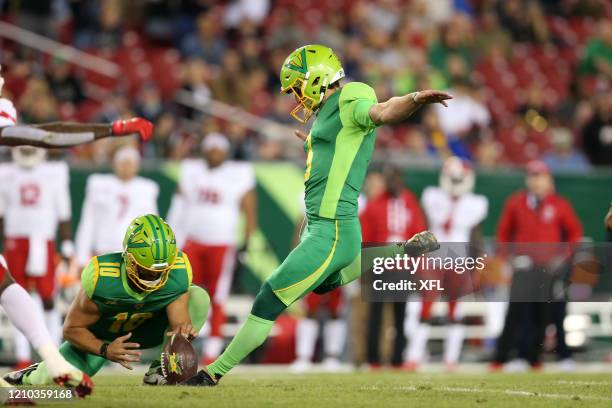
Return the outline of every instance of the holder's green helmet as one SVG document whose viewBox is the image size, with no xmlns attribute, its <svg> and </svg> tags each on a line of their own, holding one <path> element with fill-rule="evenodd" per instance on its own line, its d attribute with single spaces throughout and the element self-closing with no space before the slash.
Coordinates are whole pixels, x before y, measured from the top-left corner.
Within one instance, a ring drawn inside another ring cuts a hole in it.
<svg viewBox="0 0 612 408">
<path fill-rule="evenodd" d="M 305 123 L 320 105 L 328 87 L 345 76 L 344 71 L 338 58 L 331 48 L 323 45 L 306 45 L 295 50 L 285 59 L 280 72 L 281 92 L 294 94 L 299 102 L 298 106 L 290 114 L 299 121 Z M 299 111 L 303 111 L 303 117 L 299 116 Z"/>
<path fill-rule="evenodd" d="M 172 229 L 161 217 L 151 214 L 146 214 L 135 218 L 130 224 L 125 234 L 123 242 L 123 255 L 126 266 L 127 275 L 136 288 L 144 292 L 152 292 L 164 286 L 168 279 L 169 273 L 176 260 L 178 252 L 175 235 Z"/>
</svg>

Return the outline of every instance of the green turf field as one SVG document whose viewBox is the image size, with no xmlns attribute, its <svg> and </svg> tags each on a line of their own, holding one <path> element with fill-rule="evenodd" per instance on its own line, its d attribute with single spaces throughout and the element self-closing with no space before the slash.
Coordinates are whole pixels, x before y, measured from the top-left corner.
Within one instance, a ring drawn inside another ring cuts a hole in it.
<svg viewBox="0 0 612 408">
<path fill-rule="evenodd" d="M 90 398 L 76 402 L 43 404 L 49 406 L 112 408 L 119 407 L 216 407 L 371 407 L 476 407 L 612 407 L 612 374 L 556 374 L 548 373 L 532 374 L 413 374 L 383 371 L 340 374 L 317 374 L 295 375 L 287 373 L 268 374 L 243 372 L 230 375 L 216 388 L 166 387 L 146 387 L 140 385 L 141 377 L 136 375 L 100 375 L 95 378 L 97 388 Z"/>
</svg>

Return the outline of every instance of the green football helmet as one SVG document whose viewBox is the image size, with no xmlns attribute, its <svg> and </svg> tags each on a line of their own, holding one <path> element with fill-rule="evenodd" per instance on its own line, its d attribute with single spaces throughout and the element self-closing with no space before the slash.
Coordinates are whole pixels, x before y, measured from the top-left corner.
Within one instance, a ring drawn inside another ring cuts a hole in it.
<svg viewBox="0 0 612 408">
<path fill-rule="evenodd" d="M 175 263 L 178 253 L 175 235 L 172 229 L 161 217 L 151 214 L 147 214 L 135 218 L 130 224 L 125 234 L 123 242 L 123 256 L 126 266 L 127 275 L 136 288 L 144 292 L 151 292 L 159 289 L 164 286 L 168 279 L 170 271 Z"/>
<path fill-rule="evenodd" d="M 330 47 L 322 45 L 306 45 L 295 50 L 285 59 L 280 72 L 281 92 L 295 95 L 298 105 L 292 110 L 291 115 L 300 122 L 305 123 L 320 106 L 326 91 L 328 87 L 345 76 L 344 72 L 339 59 Z"/>
</svg>

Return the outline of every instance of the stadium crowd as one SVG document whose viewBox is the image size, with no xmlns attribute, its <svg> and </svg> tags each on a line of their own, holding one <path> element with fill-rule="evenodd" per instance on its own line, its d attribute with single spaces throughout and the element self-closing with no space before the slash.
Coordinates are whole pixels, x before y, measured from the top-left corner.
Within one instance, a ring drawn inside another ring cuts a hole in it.
<svg viewBox="0 0 612 408">
<path fill-rule="evenodd" d="M 25 0 L 18 2 L 0 1 L 3 20 L 117 63 L 121 75 L 109 78 L 60 58 L 44 55 L 0 37 L 1 61 L 6 82 L 5 96 L 16 100 L 23 122 L 42 122 L 63 119 L 106 121 L 139 114 L 157 124 L 152 142 L 142 146 L 144 158 L 180 159 L 196 151 L 201 136 L 219 130 L 231 138 L 234 158 L 271 160 L 294 157 L 297 144 L 288 146 L 262 131 L 202 114 L 200 110 L 177 103 L 176 96 L 179 91 L 191 92 L 196 102 L 220 101 L 282 124 L 291 125 L 291 100 L 279 94 L 278 70 L 289 51 L 304 43 L 326 43 L 339 53 L 349 79 L 374 84 L 379 99 L 424 88 L 448 89 L 456 96 L 451 109 L 425 109 L 402 127 L 380 129 L 378 136 L 379 153 L 403 163 L 436 165 L 451 154 L 469 159 L 484 167 L 523 163 L 541 156 L 554 171 L 582 171 L 594 165 L 612 164 L 611 112 L 612 46 L 612 7 L 606 0 L 440 0 L 433 3 L 423 0 L 334 1 L 254 0 L 147 1 L 123 2 L 116 0 L 77 1 L 59 0 L 47 2 Z M 110 153 L 99 147 L 74 149 L 70 154 L 75 158 L 107 163 Z"/>
</svg>

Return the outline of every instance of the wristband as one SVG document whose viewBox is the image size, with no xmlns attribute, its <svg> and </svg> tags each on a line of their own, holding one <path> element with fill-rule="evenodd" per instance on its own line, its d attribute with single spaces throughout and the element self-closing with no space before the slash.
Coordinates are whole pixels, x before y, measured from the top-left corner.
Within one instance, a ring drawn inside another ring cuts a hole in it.
<svg viewBox="0 0 612 408">
<path fill-rule="evenodd" d="M 107 351 L 109 344 L 109 343 L 104 342 L 101 346 L 100 348 L 99 355 L 104 358 L 106 359 L 107 357 Z"/>
<path fill-rule="evenodd" d="M 417 91 L 417 92 L 412 93 L 412 98 L 414 103 L 418 104 L 417 98 L 420 92 Z"/>
</svg>

